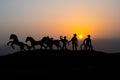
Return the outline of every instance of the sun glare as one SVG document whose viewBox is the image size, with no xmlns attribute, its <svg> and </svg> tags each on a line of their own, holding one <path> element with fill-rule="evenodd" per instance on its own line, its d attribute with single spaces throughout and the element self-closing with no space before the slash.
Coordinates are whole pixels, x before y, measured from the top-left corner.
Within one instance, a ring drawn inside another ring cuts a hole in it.
<svg viewBox="0 0 120 80">
<path fill-rule="evenodd" d="M 83 35 L 81 34 L 77 37 L 79 37 L 79 39 L 83 39 Z"/>
</svg>

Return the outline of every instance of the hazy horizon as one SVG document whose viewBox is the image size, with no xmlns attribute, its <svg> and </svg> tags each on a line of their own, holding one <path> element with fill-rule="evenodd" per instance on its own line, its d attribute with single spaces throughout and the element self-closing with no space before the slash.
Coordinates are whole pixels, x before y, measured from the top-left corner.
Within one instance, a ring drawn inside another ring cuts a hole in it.
<svg viewBox="0 0 120 80">
<path fill-rule="evenodd" d="M 109 53 L 120 53 L 120 39 L 95 39 L 97 40 L 92 40 L 92 43 L 95 50 L 98 51 Z M 11 48 L 11 47 L 6 45 L 6 44 L 2 45 L 0 47 L 0 56 L 8 54 L 11 54 L 15 52 L 19 51 L 19 50 L 18 46 L 15 46 L 16 49 L 15 50 Z M 79 43 L 78 50 L 80 50 L 80 45 L 82 42 L 82 40 L 80 40 Z M 73 50 L 72 49 L 71 46 L 70 44 L 69 49 Z M 38 48 L 39 50 L 39 46 L 37 46 Z M 53 48 L 56 49 L 56 47 Z"/>
<path fill-rule="evenodd" d="M 120 45 L 119 41 L 120 37 L 119 35 L 120 33 L 119 29 L 120 29 L 120 5 L 120 0 L 0 0 L 0 40 L 0 45 L 4 45 L 9 41 L 9 37 L 11 33 L 17 34 L 19 39 L 24 42 L 26 37 L 28 36 L 32 36 L 33 37 L 37 40 L 41 39 L 41 37 L 46 36 L 54 37 L 55 39 L 59 39 L 59 36 L 67 36 L 69 40 L 73 35 L 75 33 L 79 35 L 83 35 L 83 39 L 89 34 L 91 35 L 93 40 L 111 40 L 112 44 L 117 45 L 112 48 L 116 48 L 118 51 L 119 47 L 118 46 Z M 118 44 L 115 43 L 117 42 L 112 42 L 113 39 L 113 41 L 117 40 Z M 99 44 L 100 43 L 95 43 L 95 45 Z M 109 43 L 105 44 L 108 45 L 109 45 Z M 100 41 L 103 42 L 105 41 Z M 101 48 L 102 50 L 102 45 Z"/>
</svg>

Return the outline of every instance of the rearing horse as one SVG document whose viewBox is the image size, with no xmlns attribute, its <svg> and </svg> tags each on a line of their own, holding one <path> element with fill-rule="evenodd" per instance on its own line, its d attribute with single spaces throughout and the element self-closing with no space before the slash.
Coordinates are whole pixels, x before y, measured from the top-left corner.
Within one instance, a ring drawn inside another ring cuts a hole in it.
<svg viewBox="0 0 120 80">
<path fill-rule="evenodd" d="M 15 48 L 13 45 L 15 44 L 20 47 L 20 51 L 25 51 L 25 48 L 26 44 L 24 44 L 24 43 L 19 41 L 17 36 L 15 34 L 11 34 L 9 39 L 11 40 L 12 39 L 14 41 L 9 41 L 7 44 L 7 45 L 12 44 L 10 45 L 14 50 Z"/>
<path fill-rule="evenodd" d="M 36 45 L 40 45 L 40 49 L 42 49 L 42 47 L 46 48 L 43 43 L 42 41 L 38 41 L 34 40 L 35 39 L 31 37 L 27 37 L 26 40 L 26 42 L 30 41 L 31 42 L 31 46 L 35 51 L 36 48 L 35 47 Z"/>
</svg>

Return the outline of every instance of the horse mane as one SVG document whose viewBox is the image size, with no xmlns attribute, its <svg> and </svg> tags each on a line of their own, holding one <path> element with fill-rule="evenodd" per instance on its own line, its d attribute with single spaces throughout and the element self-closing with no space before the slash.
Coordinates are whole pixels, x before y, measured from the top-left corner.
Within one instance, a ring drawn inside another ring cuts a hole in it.
<svg viewBox="0 0 120 80">
<path fill-rule="evenodd" d="M 13 36 L 16 38 L 17 38 L 17 35 L 13 34 L 10 35 Z"/>
<path fill-rule="evenodd" d="M 32 37 L 26 37 L 30 39 L 29 40 L 35 41 L 36 40 Z"/>
</svg>

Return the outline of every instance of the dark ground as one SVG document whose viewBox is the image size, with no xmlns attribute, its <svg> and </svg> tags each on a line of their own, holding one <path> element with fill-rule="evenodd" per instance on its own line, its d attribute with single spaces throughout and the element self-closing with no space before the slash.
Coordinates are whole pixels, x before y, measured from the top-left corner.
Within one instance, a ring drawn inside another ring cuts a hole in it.
<svg viewBox="0 0 120 80">
<path fill-rule="evenodd" d="M 54 51 L 37 50 L 35 51 L 19 52 L 9 55 L 5 55 L 7 56 L 0 57 L 0 73 L 1 73 L 9 78 L 15 78 L 16 75 L 18 79 L 20 76 L 42 75 L 59 74 L 72 74 L 76 73 L 91 72 L 120 72 L 120 55 L 118 54 L 108 54 L 103 52 L 93 51 L 92 52 L 86 51 L 58 51 L 54 50 Z"/>
</svg>

